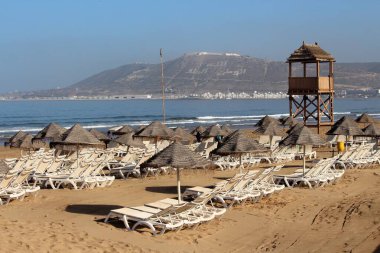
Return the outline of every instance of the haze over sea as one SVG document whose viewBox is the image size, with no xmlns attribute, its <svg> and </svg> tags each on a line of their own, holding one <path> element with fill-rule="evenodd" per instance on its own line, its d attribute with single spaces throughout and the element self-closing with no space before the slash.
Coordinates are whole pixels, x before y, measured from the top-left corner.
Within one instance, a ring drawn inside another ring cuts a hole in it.
<svg viewBox="0 0 380 253">
<path fill-rule="evenodd" d="M 35 133 L 51 122 L 55 122 L 65 127 L 69 127 L 75 123 L 79 123 L 87 128 L 94 128 L 105 130 L 113 126 L 125 124 L 137 126 L 156 120 L 162 120 L 162 113 L 161 100 L 76 100 L 54 101 L 26 101 L 0 101 L 0 137 L 7 137 L 20 130 Z M 167 124 L 170 127 L 180 126 L 190 128 L 196 125 L 205 125 L 217 123 L 222 124 L 229 124 L 234 128 L 252 127 L 260 118 L 267 114 L 279 117 L 288 115 L 288 99 L 275 99 L 273 100 L 166 100 Z M 368 112 L 376 118 L 380 118 L 380 104 L 378 99 L 335 99 L 335 120 L 344 115 L 351 115 L 355 117 L 364 112 Z"/>
</svg>

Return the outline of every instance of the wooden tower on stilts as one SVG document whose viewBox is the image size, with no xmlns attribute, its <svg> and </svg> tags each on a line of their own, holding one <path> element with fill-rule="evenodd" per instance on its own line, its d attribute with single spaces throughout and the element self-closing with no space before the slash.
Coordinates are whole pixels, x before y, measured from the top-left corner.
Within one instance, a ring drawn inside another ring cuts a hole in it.
<svg viewBox="0 0 380 253">
<path fill-rule="evenodd" d="M 335 60 L 333 56 L 319 47 L 318 43 L 312 44 L 307 44 L 303 43 L 301 47 L 294 51 L 287 60 L 289 67 L 288 89 L 289 101 L 289 106 L 290 116 L 294 118 L 298 117 L 302 117 L 305 125 L 317 127 L 319 134 L 321 126 L 331 126 L 334 122 L 334 89 L 333 66 Z M 300 76 L 293 76 L 296 69 L 292 69 L 296 63 L 301 63 L 303 72 Z M 321 76 L 321 64 L 325 64 L 328 63 L 328 76 Z M 311 64 L 315 66 L 315 70 L 309 72 L 315 72 L 313 73 L 307 73 L 308 64 Z"/>
</svg>

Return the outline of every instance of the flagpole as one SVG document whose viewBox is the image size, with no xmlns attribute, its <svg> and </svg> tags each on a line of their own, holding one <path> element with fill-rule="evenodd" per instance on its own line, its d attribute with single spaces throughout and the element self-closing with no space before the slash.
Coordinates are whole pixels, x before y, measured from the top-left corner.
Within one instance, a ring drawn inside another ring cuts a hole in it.
<svg viewBox="0 0 380 253">
<path fill-rule="evenodd" d="M 165 124 L 166 115 L 165 114 L 165 92 L 164 81 L 163 64 L 163 51 L 161 47 L 160 49 L 160 53 L 161 69 L 161 78 L 162 94 L 162 111 L 163 123 Z"/>
</svg>

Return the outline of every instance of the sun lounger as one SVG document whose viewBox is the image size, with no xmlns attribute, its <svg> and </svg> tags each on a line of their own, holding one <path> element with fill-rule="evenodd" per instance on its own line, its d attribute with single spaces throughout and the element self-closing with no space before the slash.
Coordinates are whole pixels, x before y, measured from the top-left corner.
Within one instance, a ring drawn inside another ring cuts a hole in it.
<svg viewBox="0 0 380 253">
<path fill-rule="evenodd" d="M 182 228 L 183 224 L 183 220 L 178 218 L 176 214 L 171 207 L 167 208 L 163 210 L 158 209 L 155 211 L 150 207 L 149 212 L 127 207 L 125 208 L 115 209 L 110 211 L 110 212 L 105 220 L 106 224 L 110 219 L 115 217 L 123 221 L 125 227 L 129 230 L 134 230 L 140 226 L 146 227 L 150 229 L 153 235 L 157 235 L 157 229 L 159 229 L 161 235 L 167 230 L 178 230 Z M 131 221 L 136 222 L 131 229 L 129 222 Z"/>
</svg>

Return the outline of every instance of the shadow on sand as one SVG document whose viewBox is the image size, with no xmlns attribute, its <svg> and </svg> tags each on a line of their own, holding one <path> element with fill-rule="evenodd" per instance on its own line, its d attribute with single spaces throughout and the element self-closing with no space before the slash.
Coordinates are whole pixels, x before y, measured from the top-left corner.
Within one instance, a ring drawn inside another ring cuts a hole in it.
<svg viewBox="0 0 380 253">
<path fill-rule="evenodd" d="M 154 187 L 146 187 L 145 190 L 149 192 L 161 193 L 172 194 L 176 194 L 177 192 L 177 186 L 156 186 Z M 181 192 L 183 192 L 188 188 L 194 187 L 192 186 L 181 186 Z"/>
<path fill-rule="evenodd" d="M 124 206 L 115 205 L 111 205 L 93 204 L 74 204 L 72 205 L 68 205 L 65 210 L 67 212 L 80 214 L 97 215 L 102 215 L 106 216 L 111 211 L 109 210 L 121 208 Z"/>
</svg>

